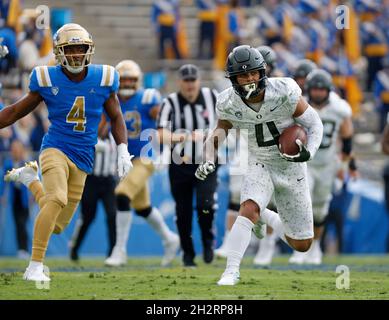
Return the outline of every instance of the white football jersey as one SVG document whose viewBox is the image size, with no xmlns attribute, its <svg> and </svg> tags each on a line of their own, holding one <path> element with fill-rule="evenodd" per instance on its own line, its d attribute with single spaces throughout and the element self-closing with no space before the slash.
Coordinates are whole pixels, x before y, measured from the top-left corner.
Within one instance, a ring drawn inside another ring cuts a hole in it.
<svg viewBox="0 0 389 320">
<path fill-rule="evenodd" d="M 314 158 L 308 162 L 308 166 L 322 166 L 337 163 L 337 142 L 340 127 L 345 118 L 351 117 L 352 111 L 348 102 L 341 98 L 336 93 L 330 92 L 329 101 L 327 105 L 320 109 L 314 109 L 318 112 L 323 124 L 323 138 L 320 146 Z"/>
<path fill-rule="evenodd" d="M 274 164 L 274 161 L 281 162 L 286 161 L 281 158 L 277 144 L 278 138 L 284 129 L 290 126 L 294 123 L 293 115 L 295 111 L 297 103 L 301 95 L 301 90 L 295 81 L 291 78 L 286 77 L 282 78 L 268 78 L 264 99 L 260 107 L 259 111 L 256 111 L 242 100 L 240 96 L 235 93 L 232 87 L 225 90 L 218 95 L 216 106 L 216 111 L 219 119 L 230 121 L 234 128 L 238 128 L 242 131 L 246 130 L 250 163 L 257 162 L 269 163 Z"/>
</svg>

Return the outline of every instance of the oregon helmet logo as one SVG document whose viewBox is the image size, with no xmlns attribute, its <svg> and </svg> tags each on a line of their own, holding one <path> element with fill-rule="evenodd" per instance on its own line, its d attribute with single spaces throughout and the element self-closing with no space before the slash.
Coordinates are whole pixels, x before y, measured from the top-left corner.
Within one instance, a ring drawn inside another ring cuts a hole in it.
<svg viewBox="0 0 389 320">
<path fill-rule="evenodd" d="M 242 67 L 245 71 L 247 69 L 247 65 L 243 65 Z"/>
</svg>

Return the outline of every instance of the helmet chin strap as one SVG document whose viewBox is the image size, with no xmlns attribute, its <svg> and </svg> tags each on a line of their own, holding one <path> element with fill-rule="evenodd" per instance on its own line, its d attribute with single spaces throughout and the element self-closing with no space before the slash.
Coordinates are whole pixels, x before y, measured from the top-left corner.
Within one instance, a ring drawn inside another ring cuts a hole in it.
<svg viewBox="0 0 389 320">
<path fill-rule="evenodd" d="M 247 84 L 243 86 L 243 87 L 247 93 L 247 96 L 246 94 L 245 99 L 249 99 L 252 93 L 256 91 L 257 88 L 256 83 L 249 83 L 251 84 Z"/>
</svg>

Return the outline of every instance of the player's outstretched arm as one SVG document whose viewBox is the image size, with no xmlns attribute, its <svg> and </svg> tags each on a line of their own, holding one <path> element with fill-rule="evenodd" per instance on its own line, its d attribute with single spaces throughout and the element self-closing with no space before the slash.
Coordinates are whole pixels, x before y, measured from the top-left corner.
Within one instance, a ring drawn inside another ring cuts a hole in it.
<svg viewBox="0 0 389 320">
<path fill-rule="evenodd" d="M 208 175 L 213 172 L 216 168 L 215 161 L 216 163 L 218 147 L 222 144 L 228 135 L 228 131 L 232 128 L 232 124 L 228 121 L 219 119 L 216 127 L 212 132 L 207 139 L 204 144 L 204 149 L 205 161 L 201 164 L 200 164 L 195 173 L 196 177 L 201 180 L 205 180 Z"/>
<path fill-rule="evenodd" d="M 323 135 L 323 125 L 321 120 L 317 112 L 307 102 L 303 97 L 300 97 L 296 107 L 295 114 L 294 112 L 293 116 L 296 122 L 304 127 L 307 131 L 307 146 L 300 146 L 306 149 L 309 153 L 309 158 L 304 160 L 306 161 L 312 159 L 316 153 L 321 143 Z"/>
<path fill-rule="evenodd" d="M 35 109 L 43 99 L 39 93 L 35 92 L 29 92 L 19 100 L 13 104 L 10 105 L 4 108 L 0 111 L 0 129 L 8 126 L 12 124 L 21 118 L 25 116 Z"/>
<path fill-rule="evenodd" d="M 111 120 L 111 131 L 116 143 L 118 147 L 118 174 L 121 179 L 127 175 L 128 171 L 132 168 L 132 164 L 131 159 L 134 157 L 129 154 L 127 144 L 128 139 L 126 126 L 124 121 L 120 106 L 116 93 L 112 92 L 110 96 L 106 101 L 104 105 L 105 110 L 107 114 Z"/>
</svg>

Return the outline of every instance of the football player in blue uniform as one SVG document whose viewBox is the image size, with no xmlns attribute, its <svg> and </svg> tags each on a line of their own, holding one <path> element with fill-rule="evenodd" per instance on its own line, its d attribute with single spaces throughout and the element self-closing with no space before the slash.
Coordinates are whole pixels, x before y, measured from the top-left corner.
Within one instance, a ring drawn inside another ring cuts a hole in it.
<svg viewBox="0 0 389 320">
<path fill-rule="evenodd" d="M 148 179 L 152 174 L 155 168 L 148 152 L 149 139 L 148 129 L 156 129 L 156 121 L 161 100 L 159 91 L 152 89 L 141 89 L 142 72 L 138 64 L 131 60 L 123 60 L 116 67 L 120 77 L 120 86 L 118 94 L 122 111 L 128 131 L 128 151 L 135 156 L 133 163 L 134 167 L 117 186 L 115 191 L 117 202 L 116 229 L 116 243 L 111 256 L 104 262 L 110 266 L 119 266 L 127 263 L 127 256 L 126 249 L 131 220 L 130 204 L 135 210 L 136 214 L 143 217 L 162 238 L 165 253 L 161 265 L 166 266 L 173 260 L 179 247 L 179 237 L 169 229 L 158 209 L 151 206 Z M 140 136 L 146 133 L 145 137 Z"/>
<path fill-rule="evenodd" d="M 132 166 L 127 147 L 127 133 L 116 92 L 119 86 L 119 76 L 112 66 L 91 64 L 91 57 L 94 53 L 94 44 L 91 36 L 84 28 L 77 24 L 66 24 L 58 30 L 54 37 L 54 52 L 58 65 L 36 67 L 32 72 L 30 78 L 29 92 L 17 102 L 3 109 L 0 113 L 0 129 L 9 126 L 32 111 L 43 101 L 47 104 L 49 119 L 52 124 L 43 139 L 39 159 L 42 176 L 42 183 L 39 179 L 37 162 L 31 162 L 20 168 L 8 172 L 5 177 L 5 181 L 18 181 L 26 185 L 33 194 L 41 209 L 35 221 L 31 261 L 24 274 L 24 279 L 35 281 L 51 281 L 44 271 L 43 262 L 51 233 L 61 233 L 71 220 L 81 198 L 87 174 L 92 170 L 94 158 L 94 147 L 97 141 L 98 128 L 103 110 L 110 117 L 112 125 L 112 133 L 118 146 L 118 169 L 119 177 L 124 177 Z"/>
</svg>

